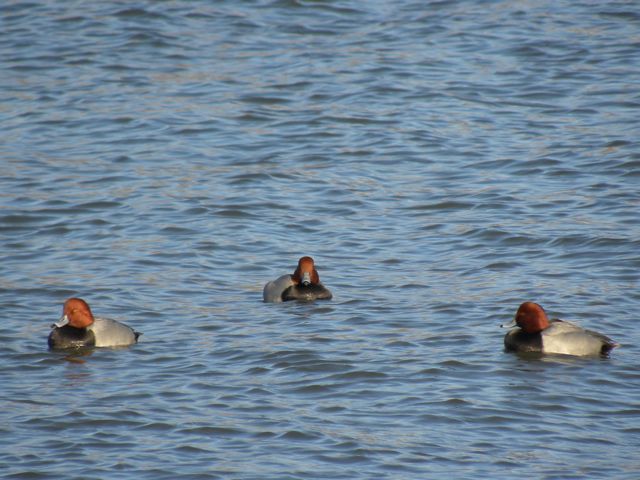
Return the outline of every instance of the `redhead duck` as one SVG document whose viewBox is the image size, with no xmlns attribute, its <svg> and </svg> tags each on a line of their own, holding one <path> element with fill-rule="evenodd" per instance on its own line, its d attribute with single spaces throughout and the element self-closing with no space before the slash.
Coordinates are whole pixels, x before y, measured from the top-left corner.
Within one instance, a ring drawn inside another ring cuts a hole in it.
<svg viewBox="0 0 640 480">
<path fill-rule="evenodd" d="M 556 319 L 549 321 L 544 309 L 538 303 L 525 302 L 520 305 L 513 322 L 503 327 L 519 326 L 505 335 L 504 342 L 507 351 L 574 355 L 576 356 L 601 355 L 605 356 L 618 345 L 606 336 L 590 330 L 586 330 L 572 323 Z"/>
<path fill-rule="evenodd" d="M 277 303 L 292 300 L 310 301 L 324 299 L 331 299 L 332 295 L 330 291 L 320 283 L 319 276 L 314 264 L 314 260 L 310 256 L 305 256 L 299 259 L 298 265 L 293 274 L 286 274 L 266 284 L 263 291 L 263 298 L 265 302 L 270 302 Z"/>
<path fill-rule="evenodd" d="M 80 298 L 70 298 L 64 303 L 63 314 L 60 320 L 52 325 L 53 329 L 48 338 L 49 348 L 105 347 L 124 346 L 136 343 L 141 333 L 135 331 L 128 326 L 114 320 L 94 317 L 88 304 Z"/>
</svg>

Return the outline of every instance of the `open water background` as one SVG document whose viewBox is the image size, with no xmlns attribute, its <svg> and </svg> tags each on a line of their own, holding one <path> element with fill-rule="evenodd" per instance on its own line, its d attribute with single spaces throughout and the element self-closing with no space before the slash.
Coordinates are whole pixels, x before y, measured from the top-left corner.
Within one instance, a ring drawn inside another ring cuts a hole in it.
<svg viewBox="0 0 640 480">
<path fill-rule="evenodd" d="M 640 145 L 640 6 L 634 1 L 220 1 L 34 1 L 4 1 L 0 7 L 0 344 L 0 476 L 9 479 L 238 479 L 599 478 L 636 480 L 640 474 L 640 326 Z M 503 352 L 501 328 L 523 300 L 538 300 L 551 314 L 606 333 L 623 345 L 608 359 L 524 358 Z M 145 333 L 137 346 L 72 355 L 47 351 L 45 338 L 65 299 L 73 294 L 87 299 L 96 314 L 118 319 Z M 334 299 L 326 304 L 262 304 L 263 283 L 293 269 L 300 255 L 312 255 Z"/>
</svg>

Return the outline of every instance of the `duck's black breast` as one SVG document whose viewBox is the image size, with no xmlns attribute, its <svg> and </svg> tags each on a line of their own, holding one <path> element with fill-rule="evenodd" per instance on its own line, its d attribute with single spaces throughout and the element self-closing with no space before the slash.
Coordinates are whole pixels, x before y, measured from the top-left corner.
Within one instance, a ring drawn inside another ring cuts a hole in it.
<svg viewBox="0 0 640 480">
<path fill-rule="evenodd" d="M 93 332 L 85 328 L 78 328 L 68 326 L 55 327 L 51 332 L 48 338 L 48 344 L 51 349 L 56 349 L 87 347 L 95 346 L 95 337 Z"/>
<path fill-rule="evenodd" d="M 325 299 L 331 299 L 332 295 L 330 291 L 321 284 L 310 284 L 306 285 L 293 285 L 284 290 L 282 294 L 282 300 L 285 301 L 295 300 L 302 301 L 309 301 Z"/>
<path fill-rule="evenodd" d="M 505 335 L 504 340 L 505 349 L 509 351 L 527 353 L 542 353 L 542 337 L 540 333 L 526 333 L 520 329 L 516 329 L 509 332 Z"/>
</svg>

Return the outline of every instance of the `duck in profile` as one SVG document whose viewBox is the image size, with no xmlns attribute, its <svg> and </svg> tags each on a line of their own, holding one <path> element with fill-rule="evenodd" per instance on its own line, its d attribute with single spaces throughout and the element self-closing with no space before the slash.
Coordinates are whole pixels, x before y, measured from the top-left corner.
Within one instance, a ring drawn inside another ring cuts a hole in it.
<svg viewBox="0 0 640 480">
<path fill-rule="evenodd" d="M 297 267 L 293 274 L 286 274 L 266 284 L 263 291 L 263 298 L 264 302 L 276 303 L 293 300 L 305 301 L 309 301 L 325 299 L 332 299 L 332 293 L 325 287 L 320 282 L 319 274 L 315 268 L 314 260 L 309 256 L 305 256 L 299 259 Z"/>
<path fill-rule="evenodd" d="M 518 309 L 513 322 L 502 327 L 519 327 L 508 332 L 503 339 L 506 351 L 552 354 L 562 354 L 580 356 L 600 355 L 607 356 L 618 344 L 605 335 L 589 330 L 584 329 L 572 323 L 557 319 L 549 320 L 544 310 L 539 304 L 532 302 L 523 302 Z"/>
<path fill-rule="evenodd" d="M 94 317 L 88 304 L 80 298 L 70 298 L 64 303 L 62 316 L 59 321 L 52 325 L 52 330 L 48 338 L 49 348 L 57 349 L 87 347 L 108 347 L 125 346 L 135 344 L 141 334 L 128 326 L 114 320 Z"/>
</svg>

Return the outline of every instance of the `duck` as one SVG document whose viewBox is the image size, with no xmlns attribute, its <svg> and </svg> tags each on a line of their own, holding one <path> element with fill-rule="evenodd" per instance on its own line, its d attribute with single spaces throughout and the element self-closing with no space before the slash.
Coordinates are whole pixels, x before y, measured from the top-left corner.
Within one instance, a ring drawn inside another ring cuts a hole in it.
<svg viewBox="0 0 640 480">
<path fill-rule="evenodd" d="M 519 327 L 508 332 L 503 339 L 506 351 L 525 353 L 560 354 L 579 356 L 593 356 L 597 355 L 606 356 L 619 345 L 608 337 L 600 333 L 585 329 L 573 323 L 558 319 L 549 320 L 545 311 L 539 304 L 529 301 L 520 305 L 512 322 L 502 327 Z"/>
<path fill-rule="evenodd" d="M 263 298 L 264 302 L 273 303 L 277 303 L 295 300 L 302 301 L 327 300 L 332 298 L 332 292 L 320 283 L 320 279 L 313 258 L 309 256 L 304 256 L 299 259 L 297 267 L 293 274 L 286 274 L 266 284 L 263 291 Z"/>
<path fill-rule="evenodd" d="M 140 333 L 128 326 L 115 320 L 104 318 L 95 318 L 87 302 L 80 298 L 70 298 L 64 302 L 62 318 L 52 325 L 52 330 L 48 336 L 48 346 L 53 349 L 58 349 L 88 347 L 106 347 L 127 346 L 137 343 Z"/>
</svg>

